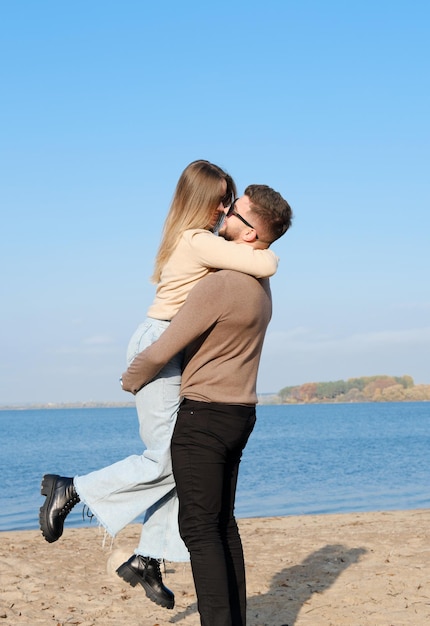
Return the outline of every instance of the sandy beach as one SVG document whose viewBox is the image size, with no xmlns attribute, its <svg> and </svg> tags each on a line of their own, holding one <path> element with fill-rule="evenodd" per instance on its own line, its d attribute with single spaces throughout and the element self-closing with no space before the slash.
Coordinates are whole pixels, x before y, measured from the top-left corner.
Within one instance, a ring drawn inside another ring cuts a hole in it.
<svg viewBox="0 0 430 626">
<path fill-rule="evenodd" d="M 248 626 L 423 626 L 430 623 L 430 510 L 417 510 L 327 515 L 244 519 L 239 521 L 246 559 L 248 592 Z M 189 564 L 165 563 L 164 582 L 174 591 L 176 603 L 173 610 L 162 609 L 147 599 L 141 587 L 131 588 L 116 575 L 115 569 L 134 552 L 140 530 L 139 525 L 131 525 L 119 534 L 113 542 L 95 525 L 81 529 L 65 529 L 63 537 L 55 544 L 47 544 L 38 531 L 0 532 L 0 626 L 39 625 L 119 626 L 123 624 L 145 626 L 176 624 L 183 626 L 199 626 L 199 620 Z"/>
</svg>

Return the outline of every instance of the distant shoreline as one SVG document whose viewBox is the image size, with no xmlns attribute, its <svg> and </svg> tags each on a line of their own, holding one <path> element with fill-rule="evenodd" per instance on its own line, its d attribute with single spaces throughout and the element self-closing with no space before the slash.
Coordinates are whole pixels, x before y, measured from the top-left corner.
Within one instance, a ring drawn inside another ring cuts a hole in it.
<svg viewBox="0 0 430 626">
<path fill-rule="evenodd" d="M 301 385 L 286 387 L 277 392 L 271 392 L 257 393 L 258 405 L 278 405 L 283 406 L 302 405 L 369 403 L 424 402 L 430 402 L 430 384 L 421 384 L 415 385 L 413 378 L 407 374 L 400 377 L 383 375 L 375 375 L 343 380 L 315 383 L 305 383 Z M 59 402 L 31 402 L 23 404 L 13 403 L 0 405 L 0 410 L 15 410 L 105 408 L 127 408 L 136 406 L 134 400 L 124 401 L 91 401 Z"/>
<path fill-rule="evenodd" d="M 38 410 L 45 409 L 43 410 L 56 409 L 70 409 L 93 408 L 131 408 L 135 407 L 135 403 L 133 401 L 129 402 L 103 402 L 90 401 L 86 402 L 55 403 L 36 403 L 20 404 L 0 405 L 0 410 Z"/>
<path fill-rule="evenodd" d="M 316 383 L 305 383 L 300 385 L 285 387 L 278 392 L 271 392 L 257 393 L 258 405 L 278 405 L 282 406 L 303 405 L 369 403 L 424 402 L 430 401 L 430 384 L 421 384 L 415 385 L 413 378 L 408 375 L 400 376 L 377 375 L 333 381 Z M 89 408 L 127 408 L 136 406 L 134 400 L 117 402 L 88 400 L 72 402 L 31 402 L 23 404 L 14 403 L 0 405 L 0 410 L 74 409 Z"/>
<path fill-rule="evenodd" d="M 90 401 L 88 402 L 62 403 L 33 403 L 18 405 L 0 405 L 0 411 L 7 411 L 40 410 L 79 409 L 88 408 L 92 409 L 103 408 L 135 408 L 135 402 L 96 402 Z M 306 402 L 280 402 L 275 394 L 263 394 L 259 399 L 258 406 L 286 406 L 309 405 L 342 404 L 361 404 L 382 403 L 386 404 L 402 402 L 412 402 L 421 403 L 430 402 L 428 399 L 421 399 L 413 400 L 409 399 L 399 400 L 381 400 L 377 401 L 373 400 L 361 400 L 353 401 L 349 400 L 342 401 L 330 400 L 315 402 L 316 401 Z"/>
</svg>

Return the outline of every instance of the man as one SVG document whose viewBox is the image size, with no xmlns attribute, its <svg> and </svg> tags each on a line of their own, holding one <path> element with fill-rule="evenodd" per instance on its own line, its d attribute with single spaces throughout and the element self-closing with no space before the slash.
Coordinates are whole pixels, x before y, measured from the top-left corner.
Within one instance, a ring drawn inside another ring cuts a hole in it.
<svg viewBox="0 0 430 626">
<path fill-rule="evenodd" d="M 179 500 L 179 526 L 182 538 L 189 549 L 202 626 L 246 626 L 246 594 L 245 571 L 242 546 L 234 514 L 235 497 L 240 457 L 255 424 L 256 377 L 266 329 L 271 317 L 271 294 L 268 280 L 260 280 L 238 272 L 222 270 L 203 278 L 191 291 L 185 303 L 160 338 L 137 356 L 123 376 L 123 388 L 134 393 L 151 380 L 171 357 L 185 348 L 186 353 L 181 385 L 182 403 L 180 407 L 171 445 L 173 469 Z M 257 248 L 266 248 L 287 231 L 291 224 L 292 212 L 287 202 L 271 188 L 261 185 L 250 185 L 244 195 L 233 203 L 219 232 L 225 238 Z"/>
<path fill-rule="evenodd" d="M 46 498 L 38 514 L 43 537 L 52 544 L 62 536 L 66 518 L 77 502 L 82 501 L 98 521 L 112 537 L 140 515 L 145 514 L 139 543 L 133 555 L 117 569 L 118 575 L 133 586 L 141 585 L 151 601 L 169 609 L 174 607 L 174 595 L 162 582 L 160 563 L 164 560 L 177 562 L 189 560 L 189 552 L 179 534 L 178 521 L 178 501 L 172 468 L 170 447 L 173 430 L 180 402 L 179 394 L 182 365 L 182 356 L 179 352 L 166 364 L 156 377 L 137 394 L 136 403 L 140 426 L 139 430 L 145 449 L 141 455 L 131 455 L 120 461 L 96 471 L 70 478 L 48 473 L 42 479 L 41 492 Z M 129 343 L 128 356 L 129 363 L 143 347 L 159 336 L 180 307 L 182 295 L 186 298 L 195 281 L 213 267 L 212 262 L 224 263 L 223 267 L 232 267 L 267 277 L 277 266 L 276 254 L 269 250 L 256 250 L 217 238 L 204 231 L 209 244 L 196 243 L 193 235 L 191 242 L 184 232 L 175 249 L 163 266 L 165 273 L 164 292 L 158 296 L 158 318 L 154 320 L 151 315 L 137 330 Z M 234 186 L 221 176 L 215 166 L 201 161 L 191 164 L 192 171 L 180 179 L 166 223 L 171 218 L 180 225 L 190 202 L 194 223 L 214 218 L 220 211 L 225 218 L 225 199 L 233 198 Z M 197 164 L 200 179 L 193 168 Z M 218 208 L 214 209 L 214 200 L 218 200 Z M 222 245 L 222 254 L 215 252 Z M 175 293 L 179 288 L 182 294 Z"/>
</svg>

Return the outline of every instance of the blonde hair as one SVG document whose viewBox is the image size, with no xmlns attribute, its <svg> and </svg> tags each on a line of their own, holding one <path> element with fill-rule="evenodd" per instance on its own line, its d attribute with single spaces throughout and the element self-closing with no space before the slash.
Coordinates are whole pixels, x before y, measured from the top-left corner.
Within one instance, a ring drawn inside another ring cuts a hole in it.
<svg viewBox="0 0 430 626">
<path fill-rule="evenodd" d="M 209 229 L 214 213 L 221 202 L 226 206 L 230 205 L 236 195 L 236 187 L 232 177 L 217 166 L 205 160 L 196 160 L 188 165 L 182 173 L 177 184 L 169 212 L 164 224 L 162 238 L 155 261 L 154 271 L 151 280 L 155 283 L 159 282 L 163 267 L 170 257 L 182 234 L 188 229 L 199 228 Z M 222 181 L 226 182 L 226 192 L 223 194 Z"/>
</svg>

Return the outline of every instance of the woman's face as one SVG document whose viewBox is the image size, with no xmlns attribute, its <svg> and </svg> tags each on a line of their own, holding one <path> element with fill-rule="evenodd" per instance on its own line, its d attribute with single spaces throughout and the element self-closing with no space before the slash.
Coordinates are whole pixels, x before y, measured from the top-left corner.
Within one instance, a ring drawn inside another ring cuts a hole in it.
<svg viewBox="0 0 430 626">
<path fill-rule="evenodd" d="M 213 229 L 218 222 L 222 214 L 224 214 L 226 210 L 222 200 L 225 195 L 227 191 L 227 182 L 224 180 L 222 180 L 220 190 L 220 201 L 218 207 L 214 211 L 211 217 L 210 222 L 210 228 Z"/>
</svg>

